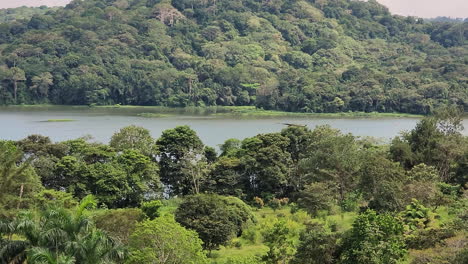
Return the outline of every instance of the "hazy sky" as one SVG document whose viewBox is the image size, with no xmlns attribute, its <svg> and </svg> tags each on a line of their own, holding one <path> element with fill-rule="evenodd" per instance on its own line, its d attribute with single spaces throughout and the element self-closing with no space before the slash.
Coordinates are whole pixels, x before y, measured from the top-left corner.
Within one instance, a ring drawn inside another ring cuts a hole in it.
<svg viewBox="0 0 468 264">
<path fill-rule="evenodd" d="M 388 7 L 392 13 L 402 15 L 408 15 L 422 17 L 429 17 L 446 16 L 468 18 L 468 0 L 376 0 Z M 53 6 L 64 5 L 71 0 L 0 0 L 0 8 L 5 8 L 16 7 L 25 5 L 30 6 L 37 6 L 44 5 Z"/>
<path fill-rule="evenodd" d="M 468 16 L 468 0 L 376 0 L 384 5 L 388 7 L 392 13 L 402 15 L 407 15 L 414 16 L 432 18 L 430 17 L 445 16 L 467 18 Z"/>
</svg>

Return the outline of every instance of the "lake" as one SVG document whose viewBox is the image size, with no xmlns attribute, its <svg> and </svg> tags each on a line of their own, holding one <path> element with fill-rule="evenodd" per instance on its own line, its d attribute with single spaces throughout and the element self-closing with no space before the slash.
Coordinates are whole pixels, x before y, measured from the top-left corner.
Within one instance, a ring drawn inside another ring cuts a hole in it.
<svg viewBox="0 0 468 264">
<path fill-rule="evenodd" d="M 294 116 L 250 117 L 246 118 L 227 115 L 211 115 L 204 112 L 158 108 L 133 107 L 109 108 L 65 107 L 61 106 L 45 107 L 0 107 L 0 139 L 7 139 L 16 140 L 21 139 L 31 134 L 39 134 L 48 136 L 55 141 L 62 141 L 88 135 L 92 136 L 93 140 L 104 143 L 108 143 L 112 135 L 122 127 L 130 125 L 142 126 L 150 130 L 153 137 L 158 138 L 164 130 L 181 125 L 188 125 L 195 130 L 206 145 L 215 147 L 230 138 L 242 139 L 262 133 L 277 132 L 286 127 L 283 123 L 290 123 L 306 125 L 312 129 L 319 125 L 329 125 L 346 133 L 351 133 L 357 136 L 367 136 L 374 137 L 386 142 L 397 135 L 402 131 L 413 129 L 419 119 L 415 118 L 386 117 L 372 118 L 329 118 L 313 116 Z M 139 116 L 138 114 L 150 112 L 155 113 L 161 113 L 161 117 L 151 118 Z M 52 119 L 70 119 L 75 120 L 70 122 L 44 122 Z M 468 128 L 468 119 L 464 119 L 464 126 Z M 464 135 L 468 134 L 465 128 Z"/>
</svg>

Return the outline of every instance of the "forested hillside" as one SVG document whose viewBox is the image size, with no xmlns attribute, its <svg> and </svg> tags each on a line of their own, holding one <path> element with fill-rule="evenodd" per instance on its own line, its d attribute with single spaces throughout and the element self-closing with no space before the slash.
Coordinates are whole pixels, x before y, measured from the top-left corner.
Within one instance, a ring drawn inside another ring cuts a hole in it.
<svg viewBox="0 0 468 264">
<path fill-rule="evenodd" d="M 45 6 L 35 7 L 29 7 L 23 6 L 23 7 L 0 9 L 0 23 L 8 22 L 12 22 L 18 20 L 27 20 L 31 19 L 31 17 L 37 14 L 38 15 L 42 15 L 49 11 L 51 11 L 57 9 L 56 7 L 49 7 Z"/>
<path fill-rule="evenodd" d="M 339 0 L 109 0 L 75 0 L 64 8 L 36 15 L 29 19 L 0 24 L 0 104 L 38 104 L 42 103 L 103 105 L 118 104 L 177 106 L 234 105 L 252 105 L 266 109 L 307 112 L 376 111 L 383 112 L 429 113 L 439 105 L 456 104 L 468 109 L 467 23 L 428 22 L 410 17 L 392 16 L 385 7 L 372 0 L 367 2 Z"/>
</svg>

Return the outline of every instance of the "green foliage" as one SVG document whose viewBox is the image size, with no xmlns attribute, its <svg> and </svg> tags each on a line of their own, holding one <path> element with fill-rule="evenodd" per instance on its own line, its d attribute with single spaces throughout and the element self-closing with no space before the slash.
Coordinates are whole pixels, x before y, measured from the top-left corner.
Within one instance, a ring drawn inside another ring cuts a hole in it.
<svg viewBox="0 0 468 264">
<path fill-rule="evenodd" d="M 123 260 L 124 256 L 124 252 L 120 245 L 100 230 L 95 228 L 90 220 L 86 215 L 87 209 L 95 207 L 96 203 L 92 196 L 88 196 L 79 203 L 75 210 L 71 212 L 63 208 L 49 208 L 40 212 L 38 216 L 28 212 L 19 215 L 17 219 L 10 223 L 7 233 L 2 233 L 9 236 L 8 242 L 1 244 L 2 259 L 5 259 L 7 264 L 14 261 L 33 263 L 69 263 L 74 260 L 77 263 L 97 263 L 101 262 L 112 263 L 117 263 Z M 12 235 L 22 236 L 23 240 L 14 240 Z M 62 261 L 66 260 L 69 262 L 56 262 L 57 260 Z"/>
<path fill-rule="evenodd" d="M 29 263 L 117 263 L 122 263 L 124 252 L 116 240 L 124 243 L 131 250 L 130 263 L 204 263 L 208 261 L 202 250 L 208 250 L 214 263 L 398 263 L 406 254 L 405 247 L 410 249 L 408 258 L 415 263 L 453 261 L 458 253 L 464 261 L 460 245 L 466 245 L 467 201 L 463 185 L 466 148 L 466 138 L 461 134 L 458 115 L 449 109 L 422 120 L 415 129 L 395 139 L 389 147 L 368 139 L 360 139 L 323 125 L 313 130 L 292 126 L 278 133 L 261 134 L 241 141 L 229 140 L 222 145 L 219 158 L 213 149 L 205 147 L 194 131 L 187 126 L 166 130 L 157 142 L 158 149 L 146 155 L 132 145 L 118 150 L 105 144 L 91 143 L 84 138 L 55 143 L 45 136 L 31 135 L 21 141 L 0 141 L 0 202 L 2 207 L 0 225 L 0 262 L 25 261 Z M 247 31 L 266 21 L 256 18 L 248 22 Z M 159 181 L 159 166 L 164 179 L 164 194 Z M 254 211 L 242 201 L 248 201 L 258 208 Z M 356 68 L 347 74 L 358 74 L 363 74 Z M 85 199 L 73 210 L 80 198 Z M 89 194 L 95 195 L 100 201 L 95 201 Z M 179 20 L 172 27 L 181 26 Z M 362 213 L 357 217 L 358 206 Z M 18 209 L 29 209 L 21 213 Z"/>
<path fill-rule="evenodd" d="M 60 158 L 52 156 L 40 156 L 32 162 L 37 166 L 45 164 L 47 167 L 52 169 L 52 173 L 42 172 L 42 181 L 45 186 L 57 190 L 66 190 L 80 199 L 88 194 L 94 194 L 98 197 L 99 201 L 109 207 L 136 206 L 146 199 L 157 198 L 160 192 L 160 187 L 158 167 L 149 157 L 142 154 L 137 150 L 129 149 L 116 154 L 112 149 L 105 145 L 89 143 L 83 140 L 73 140 L 65 143 L 69 146 L 68 154 Z"/>
<path fill-rule="evenodd" d="M 467 263 L 468 261 L 468 249 L 464 248 L 466 249 L 461 250 L 455 257 L 454 261 L 452 262 L 455 264 L 460 264 Z"/>
<path fill-rule="evenodd" d="M 362 166 L 362 162 L 360 158 L 359 146 L 354 137 L 350 134 L 344 135 L 328 126 L 323 126 L 315 129 L 312 134 L 312 141 L 309 147 L 309 154 L 301 163 L 302 170 L 308 171 L 308 175 L 306 175 L 310 182 L 323 181 L 328 181 L 336 185 L 337 197 L 340 202 L 344 201 L 346 194 L 356 187 L 356 182 L 360 167 Z"/>
<path fill-rule="evenodd" d="M 405 224 L 409 230 L 423 229 L 427 227 L 431 221 L 432 216 L 429 208 L 424 207 L 418 200 L 414 199 L 411 204 L 407 205 L 405 210 L 401 212 L 401 215 Z"/>
<path fill-rule="evenodd" d="M 363 193 L 366 199 L 370 200 L 369 207 L 380 212 L 397 211 L 401 210 L 404 206 L 402 189 L 405 178 L 405 172 L 399 164 L 386 158 L 385 154 L 378 150 L 371 150 L 366 151 L 364 157 L 365 158 L 363 166 L 361 169 L 360 189 Z"/>
<path fill-rule="evenodd" d="M 195 131 L 186 126 L 179 126 L 175 128 L 163 131 L 162 135 L 157 141 L 157 145 L 161 154 L 160 157 L 161 178 L 162 182 L 168 186 L 171 194 L 177 195 L 180 194 L 191 194 L 198 193 L 201 182 L 205 176 L 201 171 L 204 165 L 202 157 L 203 151 L 203 144 Z"/>
<path fill-rule="evenodd" d="M 156 218 L 160 216 L 159 208 L 163 206 L 163 205 L 161 201 L 157 200 L 152 200 L 154 201 L 144 202 L 141 205 L 141 209 L 146 215 L 150 220 L 154 220 Z"/>
<path fill-rule="evenodd" d="M 122 0 L 116 1 L 90 0 L 75 2 L 65 8 L 26 8 L 8 9 L 0 12 L 0 44 L 3 50 L 0 59 L 0 104 L 36 104 L 43 103 L 85 105 L 155 105 L 176 107 L 221 105 L 254 106 L 259 108 L 303 112 L 400 112 L 428 114 L 441 105 L 457 105 L 466 108 L 467 100 L 464 53 L 466 49 L 465 23 L 428 21 L 393 15 L 383 6 L 375 1 L 300 1 L 280 0 L 261 2 L 250 0 L 209 2 L 186 0 L 161 1 L 153 0 Z"/>
<path fill-rule="evenodd" d="M 220 262 L 214 262 L 217 264 L 261 264 L 263 263 L 259 257 L 229 257 L 226 261 Z"/>
<path fill-rule="evenodd" d="M 375 211 L 369 210 L 358 216 L 354 223 L 352 228 L 344 239 L 342 247 L 343 251 L 341 255 L 341 263 L 352 263 L 356 264 L 363 263 L 369 264 L 376 263 L 396 263 L 406 254 L 405 244 L 403 240 L 403 227 L 402 223 L 392 216 L 387 214 L 377 214 Z"/>
<path fill-rule="evenodd" d="M 71 208 L 77 205 L 78 202 L 75 200 L 71 193 L 64 192 L 62 191 L 58 191 L 51 189 L 45 189 L 47 190 L 42 190 L 42 191 L 35 195 L 35 202 L 36 204 L 39 208 L 56 207 Z"/>
<path fill-rule="evenodd" d="M 19 21 L 26 19 L 26 20 L 36 15 L 42 15 L 50 11 L 56 10 L 58 8 L 56 7 L 48 7 L 44 6 L 36 7 L 31 7 L 21 6 L 23 7 L 11 8 L 1 9 L 0 12 L 0 23 Z"/>
<path fill-rule="evenodd" d="M 34 170 L 30 165 L 31 160 L 24 160 L 22 151 L 15 146 L 12 142 L 4 141 L 0 141 L 0 206 L 4 209 L 0 213 L 1 214 L 7 213 L 4 210 L 28 208 L 32 205 L 33 199 L 36 192 L 40 192 L 43 188 L 40 183 L 40 180 Z"/>
<path fill-rule="evenodd" d="M 406 243 L 409 249 L 426 249 L 434 247 L 437 245 L 442 243 L 446 239 L 454 236 L 455 232 L 449 228 L 430 228 L 426 229 L 420 229 L 411 234 L 406 236 Z"/>
<path fill-rule="evenodd" d="M 136 229 L 131 236 L 129 241 L 130 249 L 130 255 L 126 263 L 174 263 L 181 264 L 186 263 L 195 264 L 199 264 L 207 263 L 206 256 L 202 249 L 202 242 L 198 237 L 196 232 L 191 230 L 186 229 L 179 224 L 170 216 L 167 216 L 145 221 L 136 225 Z"/>
<path fill-rule="evenodd" d="M 203 188 L 209 191 L 214 192 L 221 195 L 232 195 L 238 197 L 244 198 L 245 196 L 244 187 L 242 183 L 241 173 L 240 168 L 241 163 L 238 158 L 234 157 L 221 156 L 213 165 L 209 174 L 206 182 Z"/>
<path fill-rule="evenodd" d="M 316 182 L 305 186 L 304 190 L 300 191 L 299 198 L 297 202 L 299 207 L 303 208 L 306 212 L 315 217 L 320 210 L 329 210 L 333 204 L 335 199 L 334 198 L 335 194 L 330 184 L 326 182 Z"/>
<path fill-rule="evenodd" d="M 272 263 L 270 264 L 279 263 L 286 263 L 290 261 L 294 255 L 296 250 L 292 238 L 290 229 L 285 221 L 277 221 L 271 229 L 266 230 L 262 233 L 264 240 L 264 244 L 268 246 L 269 250 L 267 254 L 262 259 L 267 263 Z"/>
<path fill-rule="evenodd" d="M 459 183 L 463 185 L 465 184 L 463 173 L 460 175 L 459 166 L 463 167 L 464 162 L 464 158 L 468 152 L 468 148 L 466 142 L 466 137 L 463 137 L 461 133 L 463 126 L 461 122 L 462 118 L 462 111 L 457 108 L 449 107 L 447 108 L 437 109 L 436 115 L 423 118 L 414 129 L 409 132 L 404 134 L 402 138 L 394 140 L 391 148 L 392 158 L 409 168 L 422 163 L 436 168 L 442 181 Z"/>
<path fill-rule="evenodd" d="M 292 263 L 309 264 L 327 264 L 336 263 L 337 253 L 337 235 L 332 233 L 324 228 L 323 226 L 317 225 L 316 224 L 307 226 L 307 229 L 300 233 L 300 243 L 297 250 Z"/>
<path fill-rule="evenodd" d="M 231 197 L 224 197 L 216 195 L 203 195 L 187 196 L 183 202 L 178 208 L 175 213 L 176 220 L 184 227 L 195 230 L 199 235 L 203 242 L 203 247 L 210 251 L 219 248 L 220 245 L 224 245 L 232 238 L 241 234 L 245 223 L 252 218 L 250 210 L 247 205 L 237 198 Z"/>
<path fill-rule="evenodd" d="M 156 148 L 154 140 L 151 136 L 149 130 L 142 127 L 132 126 L 128 126 L 123 128 L 118 132 L 113 135 L 110 141 L 109 145 L 114 148 L 118 151 L 130 150 L 131 149 L 137 150 L 141 153 L 150 157 L 155 154 Z"/>
<path fill-rule="evenodd" d="M 286 148 L 289 143 L 289 139 L 278 133 L 272 133 L 268 134 L 261 134 L 254 137 L 243 140 L 241 148 L 242 155 L 241 162 L 243 170 L 243 178 L 244 186 L 247 186 L 247 192 L 249 197 L 253 197 L 257 196 L 263 198 L 268 198 L 268 196 L 273 196 L 280 197 L 284 196 L 284 192 L 288 181 L 288 169 L 291 163 L 291 157 Z"/>
<path fill-rule="evenodd" d="M 125 244 L 128 243 L 129 238 L 135 229 L 135 226 L 140 222 L 146 219 L 146 215 L 142 211 L 141 209 L 135 208 L 124 208 L 122 209 L 115 209 L 101 210 L 96 213 L 92 218 L 97 228 L 105 231 L 115 239 Z"/>
</svg>

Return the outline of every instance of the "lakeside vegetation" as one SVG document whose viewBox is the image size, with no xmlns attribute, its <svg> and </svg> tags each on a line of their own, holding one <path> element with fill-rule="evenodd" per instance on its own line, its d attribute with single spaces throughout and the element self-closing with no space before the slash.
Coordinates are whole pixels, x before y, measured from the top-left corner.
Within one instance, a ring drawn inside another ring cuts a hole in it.
<svg viewBox="0 0 468 264">
<path fill-rule="evenodd" d="M 443 263 L 464 264 L 468 259 L 468 137 L 461 135 L 462 110 L 454 108 L 438 110 L 436 115 L 422 118 L 414 129 L 394 138 L 389 145 L 374 144 L 370 139 L 361 139 L 326 126 L 319 126 L 313 130 L 303 127 L 290 127 L 276 133 L 261 134 L 244 140 L 230 139 L 221 145 L 219 153 L 204 144 L 189 126 L 180 126 L 164 131 L 160 138 L 154 140 L 147 129 L 134 126 L 124 127 L 113 135 L 109 144 L 92 143 L 83 138 L 53 143 L 47 136 L 33 135 L 18 141 L 0 141 L 0 263 L 168 263 L 187 264 L 330 264 Z"/>
<path fill-rule="evenodd" d="M 146 106 L 124 105 L 90 106 L 80 106 L 58 105 L 42 104 L 44 105 L 20 105 L 0 106 L 0 109 L 11 110 L 50 110 L 54 111 L 67 110 L 99 111 L 109 109 L 116 113 L 120 112 L 125 114 L 134 115 L 151 118 L 162 118 L 169 117 L 180 114 L 185 115 L 203 115 L 215 117 L 234 117 L 247 118 L 270 117 L 290 117 L 345 118 L 384 118 L 388 117 L 415 118 L 421 118 L 425 115 L 401 113 L 358 112 L 319 113 L 306 113 L 259 109 L 254 106 L 230 106 L 178 107 Z M 465 118 L 467 116 L 465 112 L 464 114 Z"/>
<path fill-rule="evenodd" d="M 393 15 L 376 1 L 326 0 L 273 0 L 269 1 L 247 0 L 221 0 L 213 1 L 191 0 L 75 0 L 65 7 L 38 13 L 32 16 L 17 14 L 18 19 L 0 24 L 0 104 L 133 105 L 151 105 L 175 107 L 198 106 L 255 106 L 260 109 L 310 113 L 369 112 L 427 114 L 442 105 L 459 105 L 466 111 L 468 106 L 467 65 L 466 61 L 468 22 L 440 22 Z"/>
</svg>

